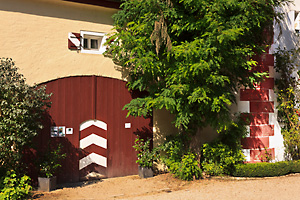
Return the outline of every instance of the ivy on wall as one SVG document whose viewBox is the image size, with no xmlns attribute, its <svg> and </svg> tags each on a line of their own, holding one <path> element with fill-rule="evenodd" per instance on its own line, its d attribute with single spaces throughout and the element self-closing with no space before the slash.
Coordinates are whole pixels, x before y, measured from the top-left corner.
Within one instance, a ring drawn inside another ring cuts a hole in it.
<svg viewBox="0 0 300 200">
<path fill-rule="evenodd" d="M 299 121 L 300 113 L 299 105 L 300 101 L 300 95 L 299 72 L 297 68 L 296 60 L 300 50 L 298 49 L 287 50 L 283 49 L 279 49 L 275 54 L 276 58 L 275 70 L 280 74 L 280 78 L 276 79 L 275 81 L 278 105 L 277 107 L 278 111 L 278 118 L 281 125 L 281 132 L 283 136 L 284 140 L 285 152 L 287 159 L 298 160 L 300 157 L 300 125 Z"/>
</svg>

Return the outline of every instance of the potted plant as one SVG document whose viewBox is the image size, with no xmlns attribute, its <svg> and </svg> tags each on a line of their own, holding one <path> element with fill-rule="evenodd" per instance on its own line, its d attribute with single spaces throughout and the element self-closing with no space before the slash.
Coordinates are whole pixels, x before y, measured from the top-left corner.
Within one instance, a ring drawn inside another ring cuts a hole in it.
<svg viewBox="0 0 300 200">
<path fill-rule="evenodd" d="M 150 149 L 150 140 L 152 139 L 149 139 L 145 141 L 138 136 L 135 141 L 135 145 L 133 147 L 137 152 L 137 158 L 138 158 L 136 162 L 137 163 L 139 164 L 138 169 L 138 173 L 141 178 L 144 178 L 153 177 L 153 161 L 155 161 L 157 156 L 157 152 L 156 149 Z"/>
<path fill-rule="evenodd" d="M 46 191 L 48 192 L 52 190 L 56 189 L 56 176 L 54 176 L 54 174 L 57 170 L 57 169 L 61 167 L 61 163 L 60 165 L 61 160 L 65 158 L 66 157 L 66 153 L 62 154 L 61 152 L 62 146 L 60 143 L 57 148 L 51 151 L 49 150 L 50 148 L 48 150 L 44 155 L 40 157 L 39 164 L 39 172 L 38 183 L 39 185 L 38 190 L 41 191 Z"/>
</svg>

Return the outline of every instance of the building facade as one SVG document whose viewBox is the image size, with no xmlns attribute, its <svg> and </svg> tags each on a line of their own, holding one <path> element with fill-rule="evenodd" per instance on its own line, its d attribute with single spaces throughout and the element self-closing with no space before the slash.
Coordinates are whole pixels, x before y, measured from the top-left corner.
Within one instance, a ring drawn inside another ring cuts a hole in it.
<svg viewBox="0 0 300 200">
<path fill-rule="evenodd" d="M 49 142 L 62 143 L 68 156 L 64 162 L 59 182 L 73 182 L 91 177 L 111 177 L 137 174 L 136 154 L 132 146 L 137 135 L 153 137 L 155 145 L 163 141 L 165 135 L 177 132 L 176 128 L 171 124 L 173 117 L 164 110 L 155 110 L 152 118 L 140 118 L 126 117 L 126 111 L 122 110 L 123 106 L 138 95 L 127 90 L 126 85 L 127 72 L 112 62 L 110 58 L 102 56 L 106 48 L 104 44 L 112 31 L 113 25 L 112 15 L 118 11 L 119 3 L 112 0 L 99 1 L 95 0 L 0 0 L 0 10 L 1 40 L 0 57 L 12 57 L 29 84 L 47 85 L 47 92 L 52 93 L 52 106 L 45 119 L 45 126 L 37 140 L 39 148 L 44 148 Z M 295 2 L 294 6 L 285 8 L 284 37 L 277 41 L 279 30 L 276 26 L 274 32 L 274 43 L 266 53 L 259 57 L 255 58 L 258 62 L 256 70 L 269 72 L 269 77 L 253 90 L 243 88 L 237 95 L 238 104 L 232 110 L 246 113 L 250 116 L 249 133 L 242 143 L 247 162 L 259 162 L 266 150 L 271 154 L 274 161 L 284 160 L 284 153 L 283 140 L 277 119 L 276 104 L 276 96 L 274 92 L 274 79 L 277 75 L 274 71 L 274 58 L 273 54 L 278 46 L 284 45 L 290 49 L 297 44 L 297 37 L 290 38 L 295 31 L 296 18 L 300 9 L 300 3 Z M 217 135 L 213 130 L 207 128 L 198 131 L 193 141 L 198 144 L 213 140 Z"/>
<path fill-rule="evenodd" d="M 151 118 L 141 118 L 126 117 L 127 112 L 122 110 L 123 106 L 138 94 L 129 91 L 126 87 L 126 73 L 112 62 L 110 58 L 104 57 L 103 53 L 106 48 L 104 44 L 112 30 L 113 21 L 111 16 L 118 11 L 119 3 L 112 1 L 75 1 L 53 0 L 0 0 L 1 36 L 3 40 L 0 52 L 1 57 L 11 57 L 19 68 L 19 72 L 23 74 L 28 84 L 46 85 L 48 93 L 52 93 L 51 99 L 52 105 L 44 120 L 44 128 L 35 142 L 37 151 L 44 151 L 51 144 L 63 144 L 63 151 L 67 153 L 67 158 L 63 161 L 61 170 L 58 177 L 58 182 L 75 182 L 83 179 L 121 176 L 137 174 L 136 153 L 132 147 L 137 135 L 144 137 L 152 137 L 153 123 Z M 26 156 L 29 161 L 33 162 L 36 154 L 32 152 Z M 34 171 L 34 167 L 28 169 Z"/>
</svg>

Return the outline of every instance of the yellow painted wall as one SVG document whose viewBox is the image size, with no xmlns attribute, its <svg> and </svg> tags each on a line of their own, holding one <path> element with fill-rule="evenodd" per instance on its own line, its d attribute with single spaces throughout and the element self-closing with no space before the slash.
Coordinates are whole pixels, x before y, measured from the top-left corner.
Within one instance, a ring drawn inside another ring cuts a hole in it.
<svg viewBox="0 0 300 200">
<path fill-rule="evenodd" d="M 160 109 L 162 110 L 154 110 L 153 113 L 153 141 L 154 141 L 153 145 L 156 147 L 164 142 L 166 138 L 166 136 L 178 133 L 178 130 L 172 122 L 175 120 L 174 116 L 164 109 Z"/>
<path fill-rule="evenodd" d="M 110 59 L 100 55 L 79 53 L 68 49 L 68 33 L 73 32 L 80 33 L 80 30 L 109 33 L 112 32 L 112 27 L 113 21 L 111 17 L 118 10 L 102 7 L 82 4 L 57 0 L 0 0 L 0 23 L 1 29 L 0 36 L 1 40 L 0 57 L 10 57 L 15 61 L 21 72 L 27 80 L 28 84 L 40 83 L 57 78 L 78 75 L 98 75 L 122 79 L 122 74 Z"/>
<path fill-rule="evenodd" d="M 165 141 L 166 137 L 166 136 L 178 133 L 179 132 L 178 130 L 172 122 L 175 120 L 174 116 L 164 109 L 160 109 L 162 110 L 154 110 L 153 113 L 153 138 L 154 144 L 153 142 L 154 147 L 155 147 L 161 144 Z M 192 136 L 191 141 L 190 147 L 196 151 L 199 152 L 201 147 L 204 143 L 213 141 L 218 135 L 216 131 L 210 127 L 205 127 L 207 128 L 198 129 L 198 130 L 194 136 Z"/>
</svg>

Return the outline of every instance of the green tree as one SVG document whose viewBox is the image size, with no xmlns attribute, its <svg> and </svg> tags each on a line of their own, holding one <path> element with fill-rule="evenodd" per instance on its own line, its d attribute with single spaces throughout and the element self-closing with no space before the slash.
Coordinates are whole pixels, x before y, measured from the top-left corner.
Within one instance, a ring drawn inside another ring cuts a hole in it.
<svg viewBox="0 0 300 200">
<path fill-rule="evenodd" d="M 41 120 L 42 115 L 47 108 L 50 107 L 50 95 L 46 94 L 44 87 L 30 86 L 25 83 L 25 79 L 22 75 L 18 73 L 18 69 L 12 59 L 2 58 L 0 61 L 0 171 L 4 172 L 4 171 L 13 169 L 15 170 L 19 169 L 24 146 L 29 145 L 33 138 L 42 127 Z"/>
<path fill-rule="evenodd" d="M 128 115 L 139 116 L 146 116 L 152 113 L 152 110 L 165 108 L 175 115 L 175 125 L 183 132 L 203 126 L 210 125 L 220 130 L 225 129 L 231 121 L 230 116 L 230 105 L 235 102 L 234 93 L 240 85 L 253 87 L 253 82 L 257 81 L 267 74 L 250 71 L 257 63 L 250 58 L 257 53 L 261 53 L 270 41 L 266 41 L 266 30 L 272 28 L 273 19 L 279 16 L 273 8 L 287 2 L 283 0 L 132 0 L 123 2 L 121 6 L 122 10 L 113 16 L 115 21 L 114 26 L 116 31 L 109 41 L 110 47 L 107 52 L 113 59 L 117 63 L 129 72 L 128 85 L 130 90 L 148 91 L 147 95 L 133 100 L 124 107 L 128 110 Z"/>
</svg>

